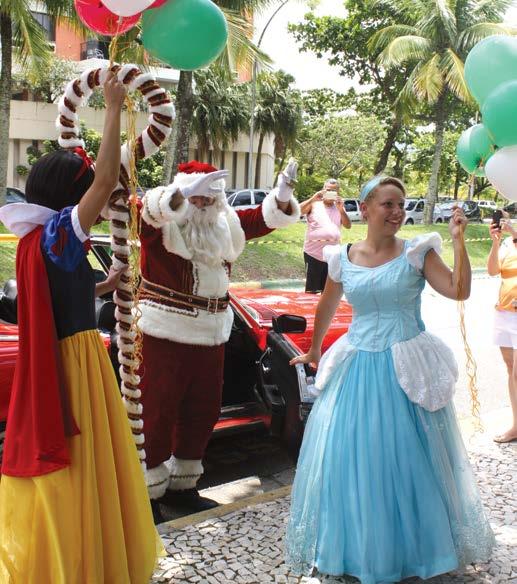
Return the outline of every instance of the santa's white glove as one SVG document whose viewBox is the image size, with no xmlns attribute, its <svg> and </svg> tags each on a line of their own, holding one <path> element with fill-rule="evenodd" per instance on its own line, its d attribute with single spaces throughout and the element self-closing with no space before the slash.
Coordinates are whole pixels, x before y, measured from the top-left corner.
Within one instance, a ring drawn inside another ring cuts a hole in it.
<svg viewBox="0 0 517 584">
<path fill-rule="evenodd" d="M 220 170 L 205 174 L 204 174 L 188 185 L 181 188 L 180 191 L 185 198 L 189 198 L 195 196 L 213 196 L 210 192 L 210 188 L 213 182 L 227 177 L 229 174 L 229 170 Z"/>
<path fill-rule="evenodd" d="M 296 181 L 298 166 L 297 161 L 293 158 L 291 158 L 286 167 L 279 175 L 278 180 L 278 190 L 276 197 L 279 202 L 287 202 L 291 199 Z"/>
</svg>

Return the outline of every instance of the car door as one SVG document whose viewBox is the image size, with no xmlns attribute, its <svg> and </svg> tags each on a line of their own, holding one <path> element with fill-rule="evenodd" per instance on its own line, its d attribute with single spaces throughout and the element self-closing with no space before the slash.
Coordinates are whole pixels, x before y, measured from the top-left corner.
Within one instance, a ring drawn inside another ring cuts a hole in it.
<svg viewBox="0 0 517 584">
<path fill-rule="evenodd" d="M 424 218 L 424 204 L 425 204 L 423 200 L 419 201 L 418 201 L 415 207 L 414 217 L 415 223 L 422 223 Z"/>
<path fill-rule="evenodd" d="M 263 203 L 267 195 L 268 194 L 264 191 L 255 191 L 253 192 L 253 196 L 254 198 L 253 203 L 255 207 Z"/>
<path fill-rule="evenodd" d="M 361 219 L 357 200 L 350 199 L 346 199 L 344 202 L 345 211 L 349 217 L 350 221 L 358 221 Z"/>
</svg>

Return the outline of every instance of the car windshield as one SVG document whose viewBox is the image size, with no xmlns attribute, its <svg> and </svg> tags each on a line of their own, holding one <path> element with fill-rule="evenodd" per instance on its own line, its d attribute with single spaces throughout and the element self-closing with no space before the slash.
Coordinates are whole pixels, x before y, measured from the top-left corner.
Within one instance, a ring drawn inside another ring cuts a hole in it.
<svg viewBox="0 0 517 584">
<path fill-rule="evenodd" d="M 418 201 L 412 200 L 406 200 L 405 209 L 408 211 L 413 210 L 417 202 Z"/>
</svg>

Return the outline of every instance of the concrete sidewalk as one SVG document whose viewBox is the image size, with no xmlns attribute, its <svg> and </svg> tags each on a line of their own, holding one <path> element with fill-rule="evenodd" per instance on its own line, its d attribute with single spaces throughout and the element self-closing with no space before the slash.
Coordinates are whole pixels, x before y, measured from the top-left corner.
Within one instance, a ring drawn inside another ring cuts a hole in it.
<svg viewBox="0 0 517 584">
<path fill-rule="evenodd" d="M 245 584 L 270 583 L 296 583 L 315 584 L 336 582 L 358 582 L 354 579 L 301 577 L 291 574 L 284 563 L 283 539 L 289 511 L 290 486 L 284 486 L 268 493 L 243 499 L 204 513 L 193 515 L 161 525 L 160 529 L 167 552 L 152 580 L 153 584 L 158 582 L 200 584 L 224 584 L 234 582 Z M 463 573 L 452 573 L 426 581 L 435 584 L 470 583 L 517 584 L 517 490 L 515 484 L 517 473 L 517 444 L 498 446 L 490 438 L 508 423 L 509 408 L 490 413 L 483 419 L 484 433 L 474 435 L 470 419 L 461 422 L 462 432 L 476 473 L 484 504 L 496 536 L 498 545 L 489 564 L 470 567 Z M 417 577 L 404 582 L 421 582 Z"/>
</svg>

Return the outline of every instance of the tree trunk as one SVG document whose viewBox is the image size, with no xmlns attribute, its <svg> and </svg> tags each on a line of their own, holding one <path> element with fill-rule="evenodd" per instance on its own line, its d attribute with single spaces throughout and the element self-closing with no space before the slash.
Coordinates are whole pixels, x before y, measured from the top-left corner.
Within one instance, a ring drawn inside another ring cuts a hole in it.
<svg viewBox="0 0 517 584">
<path fill-rule="evenodd" d="M 9 148 L 10 103 L 12 91 L 12 21 L 8 14 L 0 13 L 0 32 L 1 54 L 0 91 L 0 196 L 0 207 L 4 205 L 6 201 L 6 192 Z"/>
<path fill-rule="evenodd" d="M 374 170 L 374 175 L 380 174 L 386 168 L 389 157 L 399 131 L 402 126 L 402 122 L 400 114 L 397 113 L 393 118 L 391 126 L 388 130 L 385 142 Z"/>
<path fill-rule="evenodd" d="M 257 150 L 257 155 L 255 172 L 254 183 L 254 188 L 257 189 L 261 187 L 260 182 L 261 160 L 261 153 L 265 136 L 265 133 L 260 133 L 259 140 Z"/>
<path fill-rule="evenodd" d="M 444 133 L 446 116 L 446 91 L 444 91 L 438 100 L 435 107 L 435 148 L 432 161 L 431 172 L 425 206 L 424 215 L 424 222 L 427 226 L 433 223 L 433 217 L 434 207 L 438 196 L 439 176 L 443 146 Z"/>
<path fill-rule="evenodd" d="M 164 162 L 162 180 L 165 185 L 170 183 L 176 173 L 177 165 L 188 161 L 191 123 L 193 111 L 193 94 L 192 85 L 193 75 L 191 71 L 180 71 L 180 74 L 175 106 L 176 110 L 176 118 L 168 146 Z"/>
</svg>

